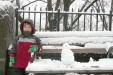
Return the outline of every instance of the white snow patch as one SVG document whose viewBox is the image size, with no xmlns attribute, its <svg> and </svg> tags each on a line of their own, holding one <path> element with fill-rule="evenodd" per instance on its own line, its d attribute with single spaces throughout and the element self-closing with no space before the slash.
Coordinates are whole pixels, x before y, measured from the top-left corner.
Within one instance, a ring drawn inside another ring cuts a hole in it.
<svg viewBox="0 0 113 75">
<path fill-rule="evenodd" d="M 113 65 L 112 62 L 113 64 L 113 59 L 111 58 L 112 59 L 108 58 L 110 59 L 101 59 L 98 61 L 93 61 L 91 58 L 90 61 L 87 63 L 82 63 L 74 61 L 73 67 L 68 66 L 63 64 L 61 61 L 48 59 L 38 59 L 34 61 L 34 63 L 28 65 L 26 69 L 28 71 L 54 71 L 69 70 L 96 70 L 94 69 L 99 70 L 109 70 L 113 69 Z"/>
<path fill-rule="evenodd" d="M 14 5 L 9 1 L 0 1 L 0 9 L 2 7 L 6 7 L 7 6 L 8 7 Z"/>
</svg>

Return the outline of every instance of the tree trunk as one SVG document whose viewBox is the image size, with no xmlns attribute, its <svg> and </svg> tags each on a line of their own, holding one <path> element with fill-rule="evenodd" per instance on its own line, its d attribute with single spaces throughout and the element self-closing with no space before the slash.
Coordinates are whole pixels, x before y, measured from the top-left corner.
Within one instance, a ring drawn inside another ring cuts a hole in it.
<svg viewBox="0 0 113 75">
<path fill-rule="evenodd" d="M 48 17 L 49 25 L 46 29 L 50 30 L 51 32 L 53 29 L 52 18 L 52 14 L 48 14 Z M 47 2 L 48 11 L 51 11 L 52 9 L 52 2 L 53 1 L 49 0 Z"/>
<path fill-rule="evenodd" d="M 64 14 L 63 21 L 63 29 L 64 31 L 68 31 L 68 14 Z M 69 11 L 70 3 L 72 1 L 68 0 L 63 0 L 64 2 L 64 11 Z"/>
</svg>

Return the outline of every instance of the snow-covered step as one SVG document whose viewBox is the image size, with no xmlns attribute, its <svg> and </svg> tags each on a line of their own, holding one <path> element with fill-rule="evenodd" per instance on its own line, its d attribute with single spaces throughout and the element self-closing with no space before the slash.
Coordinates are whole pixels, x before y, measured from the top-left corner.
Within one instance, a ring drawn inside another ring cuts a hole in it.
<svg viewBox="0 0 113 75">
<path fill-rule="evenodd" d="M 73 51 L 73 52 L 77 53 L 78 52 L 83 53 L 87 52 L 86 53 L 90 52 L 88 53 L 101 53 L 108 52 L 109 49 L 112 45 L 113 47 L 113 32 L 111 31 L 64 31 L 60 32 L 62 31 L 56 32 L 58 31 L 54 32 L 38 32 L 38 31 L 33 35 L 35 35 L 40 38 L 43 45 L 42 49 L 43 49 L 42 53 L 45 52 L 49 53 L 48 52 L 52 53 L 56 52 L 55 53 L 59 52 L 58 53 L 60 52 L 57 50 L 62 50 L 62 47 L 64 43 L 68 43 Z M 113 51 L 112 49 L 111 51 Z"/>
<path fill-rule="evenodd" d="M 113 43 L 113 32 L 109 31 L 83 31 L 85 32 L 81 31 L 71 31 L 73 32 L 67 31 L 69 32 L 64 31 L 62 32 L 36 32 L 35 35 L 41 39 L 42 43 L 42 44 L 49 45 L 53 44 L 54 45 L 61 45 L 65 43 L 73 44 L 78 45 L 76 44 L 80 45 L 84 45 L 88 43 L 97 43 L 104 44 L 108 42 L 111 43 Z"/>
<path fill-rule="evenodd" d="M 112 62 L 113 64 L 113 59 L 111 58 L 110 60 L 109 58 L 105 59 L 101 59 L 98 61 L 93 61 L 91 57 L 90 60 L 90 61 L 86 63 L 81 62 L 83 63 L 77 62 L 75 61 L 72 67 L 70 66 L 64 65 L 60 60 L 58 61 L 59 60 L 44 59 L 39 59 L 34 61 L 34 63 L 28 65 L 27 69 L 26 67 L 26 72 L 29 73 L 113 73 L 113 66 Z"/>
</svg>

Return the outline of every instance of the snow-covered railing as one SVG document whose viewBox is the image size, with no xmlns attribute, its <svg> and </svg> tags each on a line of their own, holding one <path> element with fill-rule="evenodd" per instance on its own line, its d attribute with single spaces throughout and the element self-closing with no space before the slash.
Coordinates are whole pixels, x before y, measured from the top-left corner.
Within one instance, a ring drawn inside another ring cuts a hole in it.
<svg viewBox="0 0 113 75">
<path fill-rule="evenodd" d="M 88 14 L 97 15 L 109 15 L 109 13 L 101 13 L 103 12 L 97 13 L 85 12 L 72 12 L 60 11 L 60 14 L 81 14 L 90 15 Z M 30 10 L 32 11 L 27 10 L 29 11 L 23 10 L 18 10 L 19 13 L 24 13 L 22 12 L 27 13 L 50 13 L 57 14 L 59 12 L 57 11 L 34 11 Z"/>
</svg>

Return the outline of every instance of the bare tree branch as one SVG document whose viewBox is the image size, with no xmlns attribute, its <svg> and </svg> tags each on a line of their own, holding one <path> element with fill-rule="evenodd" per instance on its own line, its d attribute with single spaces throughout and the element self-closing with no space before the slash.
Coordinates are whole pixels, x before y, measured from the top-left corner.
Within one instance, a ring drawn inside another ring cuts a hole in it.
<svg viewBox="0 0 113 75">
<path fill-rule="evenodd" d="M 113 11 L 113 0 L 111 0 L 111 11 Z"/>
<path fill-rule="evenodd" d="M 21 10 L 22 9 L 27 6 L 35 2 L 40 1 L 47 3 L 46 1 L 40 0 L 37 0 L 33 1 L 23 6 L 22 6 Z"/>
<path fill-rule="evenodd" d="M 56 11 L 60 5 L 60 0 L 57 0 L 55 8 Z"/>
<path fill-rule="evenodd" d="M 99 0 L 94 0 L 84 11 L 86 12 L 94 3 L 98 1 Z"/>
<path fill-rule="evenodd" d="M 20 1 L 18 0 L 16 0 L 16 4 L 18 7 L 19 9 L 20 7 Z"/>
<path fill-rule="evenodd" d="M 90 4 L 88 4 L 90 5 L 86 7 L 84 11 L 86 12 L 94 3 L 98 1 L 99 0 L 95 0 Z M 74 21 L 73 21 L 71 25 L 73 26 L 74 24 L 78 19 L 79 18 L 80 18 L 81 15 L 78 15 L 80 16 L 76 17 Z"/>
</svg>

